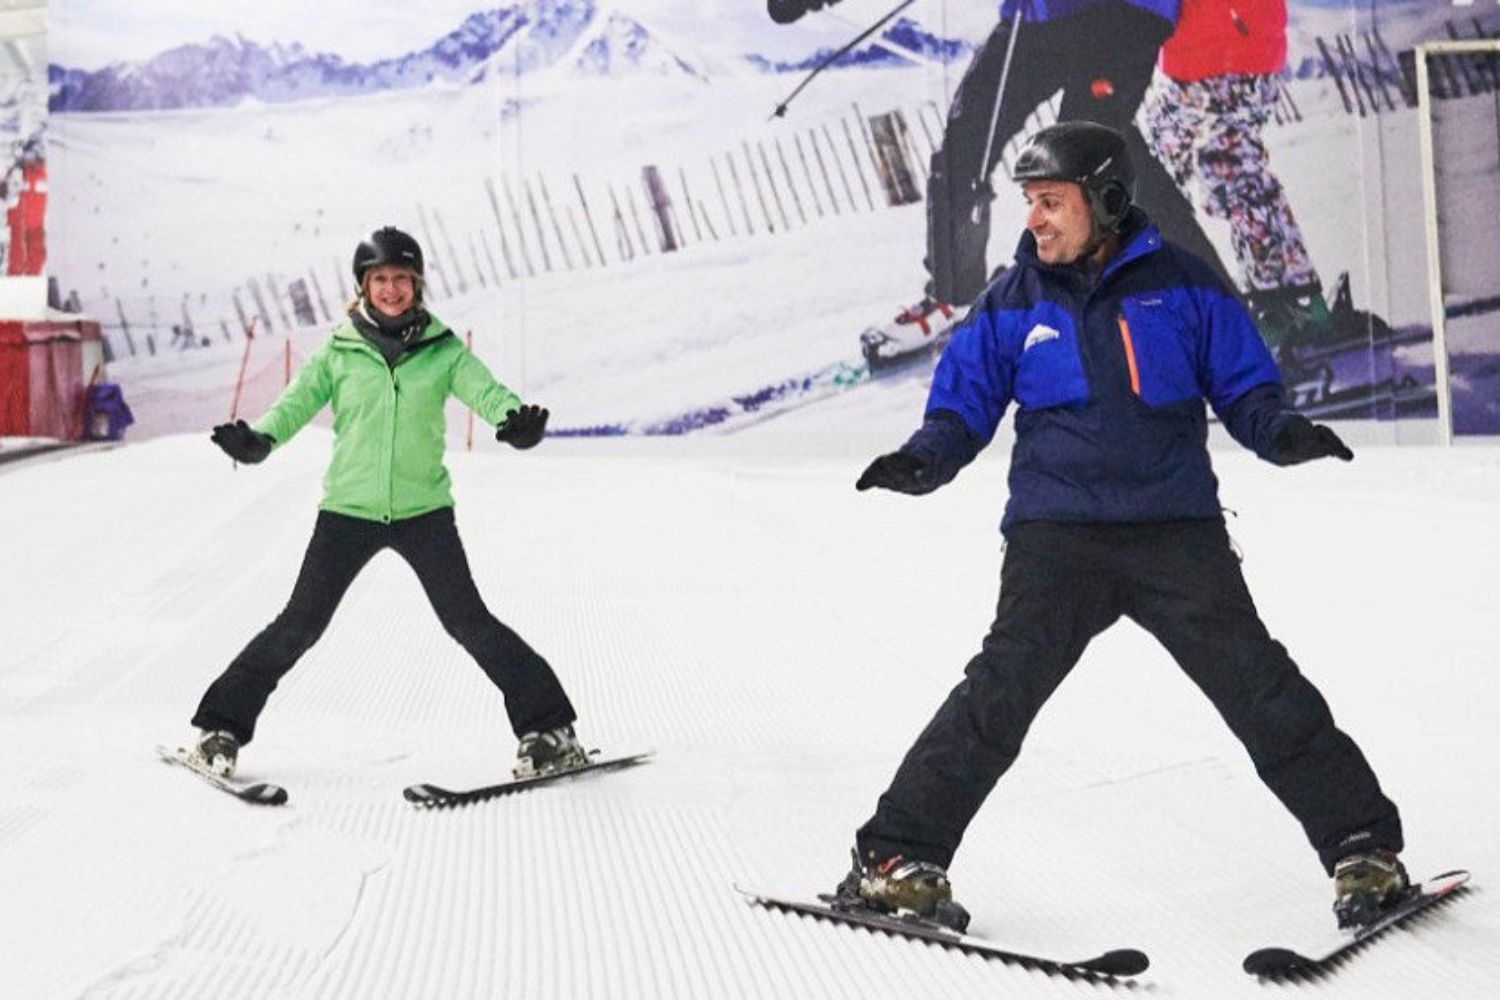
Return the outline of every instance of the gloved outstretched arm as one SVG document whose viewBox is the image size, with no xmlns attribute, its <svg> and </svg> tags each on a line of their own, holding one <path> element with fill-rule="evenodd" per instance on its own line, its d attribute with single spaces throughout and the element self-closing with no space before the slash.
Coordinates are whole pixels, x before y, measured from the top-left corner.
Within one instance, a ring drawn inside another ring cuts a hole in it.
<svg viewBox="0 0 1500 1000">
<path fill-rule="evenodd" d="M 518 449 L 529 449 L 539 443 L 544 436 L 549 410 L 536 405 L 522 405 L 518 409 L 510 411 L 505 420 L 496 430 L 496 440 L 509 444 Z"/>
<path fill-rule="evenodd" d="M 856 490 L 880 488 L 913 495 L 928 493 L 949 482 L 978 454 L 979 447 L 961 417 L 950 411 L 939 409 L 928 414 L 921 428 L 897 451 L 879 456 L 867 467 L 856 483 Z"/>
<path fill-rule="evenodd" d="M 1333 457 L 1347 462 L 1353 459 L 1353 453 L 1330 427 L 1313 423 L 1299 414 L 1288 412 L 1277 421 L 1264 457 L 1273 464 L 1284 466 L 1298 464 L 1318 458 Z"/>
<path fill-rule="evenodd" d="M 255 431 L 243 419 L 215 426 L 211 435 L 211 440 L 234 460 L 249 464 L 255 464 L 264 460 L 270 453 L 276 442 L 272 436 Z"/>
</svg>

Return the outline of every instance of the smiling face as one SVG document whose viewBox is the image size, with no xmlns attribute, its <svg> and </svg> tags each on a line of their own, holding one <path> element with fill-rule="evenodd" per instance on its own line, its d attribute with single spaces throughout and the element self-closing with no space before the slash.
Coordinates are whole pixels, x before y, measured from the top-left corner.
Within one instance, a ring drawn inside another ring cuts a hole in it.
<svg viewBox="0 0 1500 1000">
<path fill-rule="evenodd" d="M 1095 224 L 1089 204 L 1081 186 L 1075 183 L 1055 180 L 1033 180 L 1023 184 L 1022 189 L 1028 208 L 1026 227 L 1036 239 L 1038 256 L 1045 264 L 1073 264 L 1090 251 L 1095 242 Z"/>
<path fill-rule="evenodd" d="M 416 276 L 410 269 L 391 265 L 380 265 L 369 270 L 365 277 L 365 292 L 368 302 L 384 316 L 395 317 L 407 311 L 416 301 Z"/>
</svg>

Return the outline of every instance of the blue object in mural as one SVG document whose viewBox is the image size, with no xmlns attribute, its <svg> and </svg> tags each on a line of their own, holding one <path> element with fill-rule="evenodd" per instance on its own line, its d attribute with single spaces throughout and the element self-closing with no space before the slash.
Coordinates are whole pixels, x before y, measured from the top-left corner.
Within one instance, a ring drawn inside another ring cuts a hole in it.
<svg viewBox="0 0 1500 1000">
<path fill-rule="evenodd" d="M 86 392 L 84 423 L 84 439 L 92 441 L 119 441 L 123 439 L 125 429 L 134 423 L 134 416 L 125 400 L 120 384 L 111 382 L 101 382 L 90 386 Z"/>
</svg>

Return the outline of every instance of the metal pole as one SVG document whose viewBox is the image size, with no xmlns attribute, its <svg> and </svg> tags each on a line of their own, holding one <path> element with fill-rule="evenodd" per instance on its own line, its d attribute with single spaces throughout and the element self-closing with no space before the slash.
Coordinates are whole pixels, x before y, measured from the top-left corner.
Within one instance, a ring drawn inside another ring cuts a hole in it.
<svg viewBox="0 0 1500 1000">
<path fill-rule="evenodd" d="M 1417 104 L 1422 174 L 1428 268 L 1429 302 L 1433 333 L 1433 349 L 1438 410 L 1439 442 L 1450 446 L 1453 441 L 1451 388 L 1449 378 L 1446 336 L 1446 311 L 1443 292 L 1439 234 L 1437 220 L 1437 199 L 1435 161 L 1429 92 L 1428 45 L 1415 46 L 1417 84 Z"/>
</svg>

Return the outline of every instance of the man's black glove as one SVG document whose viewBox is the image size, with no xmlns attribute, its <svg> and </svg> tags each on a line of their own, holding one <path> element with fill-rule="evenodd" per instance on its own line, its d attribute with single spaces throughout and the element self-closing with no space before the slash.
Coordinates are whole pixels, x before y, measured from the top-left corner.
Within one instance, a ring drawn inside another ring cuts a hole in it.
<svg viewBox="0 0 1500 1000">
<path fill-rule="evenodd" d="M 243 419 L 215 426 L 211 435 L 211 440 L 234 460 L 249 464 L 255 464 L 264 460 L 270 453 L 275 443 L 274 439 L 268 435 L 256 432 Z"/>
<path fill-rule="evenodd" d="M 529 449 L 539 443 L 544 435 L 549 411 L 537 405 L 523 405 L 517 410 L 510 411 L 505 421 L 496 430 L 496 440 L 510 444 L 517 449 Z"/>
<path fill-rule="evenodd" d="M 923 454 L 901 450 L 877 457 L 862 474 L 856 484 L 856 490 L 863 491 L 872 488 L 880 488 L 912 495 L 922 495 L 936 489 L 940 484 L 935 474 L 934 464 Z"/>
<path fill-rule="evenodd" d="M 768 12 L 772 20 L 779 24 L 789 24 L 801 18 L 805 13 L 838 3 L 840 0 L 768 0 L 767 4 Z"/>
<path fill-rule="evenodd" d="M 1344 461 L 1351 461 L 1354 457 L 1352 452 L 1334 432 L 1326 426 L 1312 423 L 1300 415 L 1292 415 L 1274 433 L 1265 458 L 1277 465 L 1287 466 L 1325 457 L 1336 457 Z"/>
</svg>

